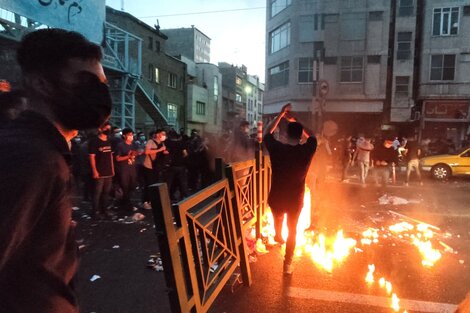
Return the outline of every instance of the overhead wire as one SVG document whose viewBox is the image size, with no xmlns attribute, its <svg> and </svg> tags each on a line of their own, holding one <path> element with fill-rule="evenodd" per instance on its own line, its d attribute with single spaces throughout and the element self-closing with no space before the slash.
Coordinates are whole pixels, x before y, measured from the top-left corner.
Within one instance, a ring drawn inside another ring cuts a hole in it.
<svg viewBox="0 0 470 313">
<path fill-rule="evenodd" d="M 235 9 L 217 10 L 211 11 L 191 12 L 183 13 L 179 13 L 160 15 L 147 16 L 137 17 L 141 19 L 150 18 L 173 17 L 176 16 L 197 15 L 205 14 L 222 13 L 228 12 L 245 11 L 253 10 L 266 9 L 265 5 L 262 7 L 243 8 Z"/>
</svg>

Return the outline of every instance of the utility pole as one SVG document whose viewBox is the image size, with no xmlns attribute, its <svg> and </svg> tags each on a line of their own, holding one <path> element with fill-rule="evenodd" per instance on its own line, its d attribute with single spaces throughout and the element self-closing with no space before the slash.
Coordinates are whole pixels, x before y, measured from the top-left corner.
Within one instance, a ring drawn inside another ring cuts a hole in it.
<svg viewBox="0 0 470 313">
<path fill-rule="evenodd" d="M 316 49 L 314 45 L 313 71 L 312 84 L 312 119 L 314 126 L 314 128 L 317 133 L 321 132 L 322 128 L 323 119 L 325 102 L 326 102 L 326 96 L 328 93 L 329 87 L 327 81 L 322 79 L 323 75 L 323 54 L 322 50 Z"/>
</svg>

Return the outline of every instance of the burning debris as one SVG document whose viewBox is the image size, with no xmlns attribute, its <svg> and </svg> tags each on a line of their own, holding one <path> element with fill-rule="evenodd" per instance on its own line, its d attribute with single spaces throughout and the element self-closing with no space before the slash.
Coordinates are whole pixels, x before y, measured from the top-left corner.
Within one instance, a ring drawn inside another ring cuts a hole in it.
<svg viewBox="0 0 470 313">
<path fill-rule="evenodd" d="M 305 205 L 301 213 L 297 227 L 297 240 L 296 256 L 307 255 L 317 267 L 329 273 L 346 261 L 349 255 L 363 252 L 376 246 L 382 246 L 387 245 L 395 247 L 399 244 L 404 244 L 416 248 L 421 258 L 421 264 L 426 268 L 431 268 L 441 259 L 444 253 L 458 254 L 454 249 L 441 240 L 452 237 L 450 233 L 444 233 L 437 227 L 393 211 L 377 213 L 373 218 L 374 227 L 369 227 L 362 231 L 349 233 L 346 237 L 344 229 L 338 229 L 334 235 L 326 229 L 310 229 L 310 191 L 306 187 L 304 201 Z M 376 265 L 369 264 L 365 280 L 369 287 L 376 284 L 390 297 L 390 308 L 395 312 L 407 313 L 400 306 L 400 300 L 390 281 L 378 274 Z M 256 251 L 263 253 L 267 252 L 265 244 L 269 246 L 277 244 L 274 240 L 274 225 L 272 216 L 269 211 L 263 218 L 262 235 L 264 239 L 256 241 Z M 417 202 L 385 195 L 379 199 L 380 204 L 390 204 L 397 205 Z M 285 240 L 287 236 L 287 228 L 284 224 L 282 236 Z M 460 264 L 465 263 L 460 259 Z"/>
</svg>

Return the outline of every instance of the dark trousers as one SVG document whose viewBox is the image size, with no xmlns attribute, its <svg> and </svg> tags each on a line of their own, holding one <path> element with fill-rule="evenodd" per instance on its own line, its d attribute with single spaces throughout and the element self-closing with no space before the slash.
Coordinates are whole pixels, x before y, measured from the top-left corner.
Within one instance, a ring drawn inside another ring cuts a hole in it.
<svg viewBox="0 0 470 313">
<path fill-rule="evenodd" d="M 142 196 L 142 201 L 145 202 L 149 202 L 150 200 L 149 190 L 149 186 L 158 182 L 158 177 L 156 173 L 153 169 L 151 169 L 144 167 L 143 166 L 144 189 Z"/>
<path fill-rule="evenodd" d="M 122 190 L 121 208 L 127 210 L 132 209 L 131 196 L 136 187 L 137 181 L 137 172 L 135 166 L 130 168 L 125 168 L 120 170 L 119 177 L 119 184 Z"/>
<path fill-rule="evenodd" d="M 285 264 L 289 264 L 292 262 L 296 243 L 297 225 L 299 217 L 301 211 L 301 207 L 300 209 L 288 211 L 287 214 L 287 220 L 288 236 L 286 242 L 286 250 L 284 260 Z M 284 212 L 272 209 L 274 224 L 275 231 L 277 236 L 281 236 L 282 232 L 282 226 L 284 218 Z"/>
<path fill-rule="evenodd" d="M 112 177 L 108 177 L 104 178 L 99 178 L 94 180 L 94 187 L 93 198 L 92 203 L 93 213 L 104 213 L 106 210 L 106 205 L 108 204 L 110 191 L 112 186 Z"/>
<path fill-rule="evenodd" d="M 178 188 L 182 199 L 189 195 L 188 186 L 188 180 L 187 171 L 184 166 L 172 166 L 167 170 L 165 180 L 168 186 L 170 192 L 170 196 L 173 201 L 174 199 L 174 194 Z"/>
</svg>

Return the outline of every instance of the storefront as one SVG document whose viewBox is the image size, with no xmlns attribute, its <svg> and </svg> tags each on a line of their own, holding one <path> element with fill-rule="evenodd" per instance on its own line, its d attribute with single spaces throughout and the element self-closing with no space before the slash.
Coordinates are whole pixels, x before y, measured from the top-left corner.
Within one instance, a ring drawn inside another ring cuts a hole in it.
<svg viewBox="0 0 470 313">
<path fill-rule="evenodd" d="M 421 140 L 426 138 L 433 139 L 451 140 L 458 147 L 469 132 L 470 120 L 470 101 L 462 100 L 430 100 L 423 102 L 421 119 L 420 136 Z"/>
</svg>

